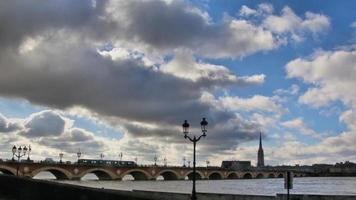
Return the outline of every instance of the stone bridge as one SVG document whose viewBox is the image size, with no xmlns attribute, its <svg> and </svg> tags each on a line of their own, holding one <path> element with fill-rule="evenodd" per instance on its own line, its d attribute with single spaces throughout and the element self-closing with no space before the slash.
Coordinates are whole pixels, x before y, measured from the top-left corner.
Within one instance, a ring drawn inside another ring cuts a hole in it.
<svg viewBox="0 0 356 200">
<path fill-rule="evenodd" d="M 42 172 L 51 172 L 57 179 L 78 180 L 88 174 L 95 174 L 99 180 L 121 180 L 126 176 L 131 175 L 136 180 L 155 180 L 159 179 L 170 180 L 179 180 L 192 179 L 193 173 L 193 169 L 188 167 L 158 166 L 146 166 L 124 167 L 101 165 L 62 164 L 56 163 L 28 163 L 6 162 L 0 162 L 0 173 L 9 174 L 23 176 L 31 178 Z M 215 167 L 197 167 L 196 169 L 197 179 L 208 179 L 212 180 L 227 179 L 240 179 L 263 178 L 283 178 L 285 172 L 279 171 L 233 171 Z M 302 173 L 295 173 L 296 177 L 306 176 Z"/>
</svg>

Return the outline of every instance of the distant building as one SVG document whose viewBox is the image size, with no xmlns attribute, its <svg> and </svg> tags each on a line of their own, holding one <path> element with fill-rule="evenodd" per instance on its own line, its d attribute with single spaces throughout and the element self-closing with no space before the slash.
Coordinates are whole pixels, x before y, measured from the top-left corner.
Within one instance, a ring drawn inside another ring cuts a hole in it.
<svg viewBox="0 0 356 200">
<path fill-rule="evenodd" d="M 237 170 L 247 170 L 251 168 L 251 161 L 222 161 L 221 167 L 226 169 Z"/>
<path fill-rule="evenodd" d="M 258 167 L 264 167 L 264 154 L 262 146 L 262 140 L 261 131 L 260 133 L 259 147 L 258 151 L 257 166 Z"/>
</svg>

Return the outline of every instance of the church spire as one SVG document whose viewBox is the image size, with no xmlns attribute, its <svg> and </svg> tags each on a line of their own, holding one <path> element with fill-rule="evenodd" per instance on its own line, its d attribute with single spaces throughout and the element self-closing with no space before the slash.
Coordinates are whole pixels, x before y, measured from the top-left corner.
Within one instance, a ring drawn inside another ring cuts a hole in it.
<svg viewBox="0 0 356 200">
<path fill-rule="evenodd" d="M 257 167 L 263 167 L 264 165 L 264 154 L 262 144 L 262 134 L 260 131 L 259 145 L 258 154 L 257 163 Z"/>
</svg>

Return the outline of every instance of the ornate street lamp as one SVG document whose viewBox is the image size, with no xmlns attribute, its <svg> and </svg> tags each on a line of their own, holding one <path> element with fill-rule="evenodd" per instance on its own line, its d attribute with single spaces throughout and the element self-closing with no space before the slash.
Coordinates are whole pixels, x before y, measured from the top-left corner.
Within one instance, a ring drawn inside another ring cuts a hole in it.
<svg viewBox="0 0 356 200">
<path fill-rule="evenodd" d="M 186 158 L 184 156 L 183 159 L 183 167 L 186 167 L 185 162 L 186 162 Z"/>
<path fill-rule="evenodd" d="M 138 162 L 138 158 L 136 156 L 134 159 L 136 165 L 138 165 L 137 160 Z"/>
<path fill-rule="evenodd" d="M 28 146 L 19 146 L 18 149 L 15 145 L 12 147 L 12 151 L 13 155 L 12 159 L 13 163 L 15 161 L 15 157 L 16 157 L 18 162 L 16 175 L 18 176 L 19 167 L 20 163 L 20 158 L 24 156 L 25 156 L 28 151 L 32 151 L 28 149 L 31 149 L 30 147 L 28 148 L 26 147 Z"/>
<path fill-rule="evenodd" d="M 188 165 L 188 168 L 190 168 L 190 165 L 191 161 L 187 161 Z"/>
<path fill-rule="evenodd" d="M 197 199 L 196 194 L 195 184 L 196 180 L 196 144 L 201 138 L 202 137 L 206 137 L 207 127 L 208 123 L 205 118 L 203 118 L 200 124 L 201 126 L 202 135 L 201 135 L 197 138 L 194 134 L 194 136 L 192 139 L 189 135 L 188 137 L 189 129 L 189 124 L 186 119 L 182 125 L 184 137 L 185 139 L 189 139 L 192 143 L 193 141 L 193 184 L 191 200 L 195 200 Z M 189 166 L 190 164 L 188 160 Z"/>
<path fill-rule="evenodd" d="M 62 159 L 64 155 L 62 152 L 60 154 L 59 152 L 60 163 L 62 163 Z"/>
<path fill-rule="evenodd" d="M 209 167 L 210 161 L 208 160 L 206 160 L 207 169 Z"/>
</svg>

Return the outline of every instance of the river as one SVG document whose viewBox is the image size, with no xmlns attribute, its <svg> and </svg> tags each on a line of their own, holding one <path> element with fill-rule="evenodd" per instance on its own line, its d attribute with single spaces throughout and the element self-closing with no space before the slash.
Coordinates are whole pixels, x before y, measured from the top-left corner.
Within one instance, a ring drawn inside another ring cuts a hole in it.
<svg viewBox="0 0 356 200">
<path fill-rule="evenodd" d="M 272 179 L 246 179 L 224 180 L 207 180 L 197 181 L 197 192 L 215 193 L 236 194 L 267 195 L 274 195 L 277 193 L 285 193 L 284 186 L 284 179 L 280 178 L 274 178 Z M 356 177 L 304 177 L 302 178 L 294 178 L 294 187 L 291 191 L 292 194 L 320 194 L 343 195 L 356 195 Z M 88 180 L 82 181 L 59 181 L 65 183 L 100 188 L 124 190 L 131 190 L 135 189 L 138 190 L 161 191 L 172 192 L 187 193 L 191 192 L 192 182 L 187 180 L 188 181 L 110 181 Z"/>
</svg>

